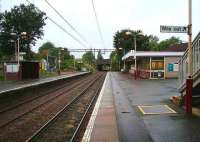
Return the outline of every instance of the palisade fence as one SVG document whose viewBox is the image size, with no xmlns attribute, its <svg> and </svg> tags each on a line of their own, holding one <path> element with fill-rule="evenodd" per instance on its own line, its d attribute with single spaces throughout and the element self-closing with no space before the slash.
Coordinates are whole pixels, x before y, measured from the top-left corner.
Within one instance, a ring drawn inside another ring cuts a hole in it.
<svg viewBox="0 0 200 142">
<path fill-rule="evenodd" d="M 193 55 L 192 53 L 193 57 L 192 59 L 193 67 L 193 73 L 192 71 L 193 78 L 195 78 L 197 73 L 199 73 L 200 71 L 200 33 L 199 33 L 194 40 L 192 44 L 192 49 Z M 185 84 L 186 79 L 188 74 L 188 50 L 186 50 L 184 55 L 183 56 L 179 61 L 179 86 L 180 88 L 184 86 Z"/>
</svg>

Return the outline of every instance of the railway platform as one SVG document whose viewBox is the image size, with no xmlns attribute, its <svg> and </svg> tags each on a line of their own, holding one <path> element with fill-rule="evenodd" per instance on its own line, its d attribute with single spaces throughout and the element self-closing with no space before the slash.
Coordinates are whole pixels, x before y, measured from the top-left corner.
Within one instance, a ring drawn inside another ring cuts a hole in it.
<svg viewBox="0 0 200 142">
<path fill-rule="evenodd" d="M 183 109 L 177 106 L 170 101 L 171 96 L 178 95 L 177 84 L 177 79 L 163 80 L 134 80 L 132 76 L 125 74 L 114 72 L 109 72 L 107 76 L 95 107 L 82 140 L 82 142 L 115 142 L 119 141 L 126 142 L 189 142 L 198 142 L 200 138 L 200 118 L 195 116 L 196 115 L 189 116 L 185 114 Z"/>
<path fill-rule="evenodd" d="M 89 73 L 87 72 L 79 72 L 75 73 L 72 73 L 53 77 L 43 78 L 31 80 L 22 81 L 18 81 L 13 83 L 1 83 L 0 81 L 0 94 L 10 91 L 18 90 L 21 89 L 33 86 L 37 86 L 38 85 L 43 84 L 54 81 L 64 79 L 73 77 L 83 75 Z"/>
</svg>

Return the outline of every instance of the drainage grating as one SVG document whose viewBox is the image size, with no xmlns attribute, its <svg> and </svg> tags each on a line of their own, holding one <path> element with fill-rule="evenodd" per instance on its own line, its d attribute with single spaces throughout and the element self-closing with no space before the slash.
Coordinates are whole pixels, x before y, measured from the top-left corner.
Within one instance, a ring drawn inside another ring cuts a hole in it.
<svg viewBox="0 0 200 142">
<path fill-rule="evenodd" d="M 176 111 L 175 111 L 167 105 L 146 105 L 142 106 L 138 106 L 139 109 L 144 115 L 149 114 L 149 115 L 152 114 L 152 115 L 155 114 L 165 114 L 176 113 Z"/>
</svg>

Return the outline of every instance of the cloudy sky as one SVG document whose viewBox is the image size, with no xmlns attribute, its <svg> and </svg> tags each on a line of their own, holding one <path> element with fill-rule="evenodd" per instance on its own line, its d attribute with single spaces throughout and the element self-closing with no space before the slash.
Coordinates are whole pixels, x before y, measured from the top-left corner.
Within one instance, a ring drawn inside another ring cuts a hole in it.
<svg viewBox="0 0 200 142">
<path fill-rule="evenodd" d="M 128 28 L 134 30 L 141 29 L 144 34 L 150 34 L 158 36 L 160 40 L 166 39 L 172 36 L 180 37 L 180 40 L 187 41 L 187 34 L 174 34 L 160 33 L 160 25 L 175 25 L 186 26 L 188 22 L 188 0 L 93 0 L 94 2 L 100 25 L 103 37 L 105 44 L 105 48 L 113 48 L 113 36 L 116 31 L 121 29 Z M 91 0 L 48 0 L 76 29 L 87 41 L 86 45 L 88 49 L 91 48 L 104 48 L 98 32 L 96 24 Z M 44 35 L 43 39 L 38 41 L 36 46 L 31 48 L 35 51 L 37 51 L 38 47 L 43 43 L 47 41 L 51 41 L 57 46 L 59 46 L 73 49 L 74 48 L 85 48 L 56 26 L 52 22 L 48 20 L 46 22 L 47 24 L 44 28 Z M 79 36 L 46 4 L 45 0 L 29 0 L 37 6 L 41 10 L 45 12 L 49 17 L 53 19 L 68 31 L 76 37 L 79 38 Z M 193 37 L 195 37 L 200 30 L 200 7 L 200 0 L 193 0 Z M 14 6 L 22 3 L 29 4 L 24 0 L 1 0 L 1 11 L 8 10 Z M 80 54 L 76 54 L 76 57 L 80 57 Z"/>
</svg>

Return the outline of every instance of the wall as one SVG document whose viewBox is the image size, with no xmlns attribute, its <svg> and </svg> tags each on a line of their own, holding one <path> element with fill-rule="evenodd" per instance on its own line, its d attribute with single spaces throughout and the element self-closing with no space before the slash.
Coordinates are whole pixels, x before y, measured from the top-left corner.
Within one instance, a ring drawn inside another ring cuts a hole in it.
<svg viewBox="0 0 200 142">
<path fill-rule="evenodd" d="M 178 78 L 178 72 L 177 67 L 179 66 L 173 64 L 178 63 L 179 59 L 179 57 L 165 57 L 165 78 Z M 168 67 L 171 66 L 168 64 L 172 64 L 171 65 L 172 68 Z M 170 71 L 168 70 L 173 69 Z"/>
</svg>

